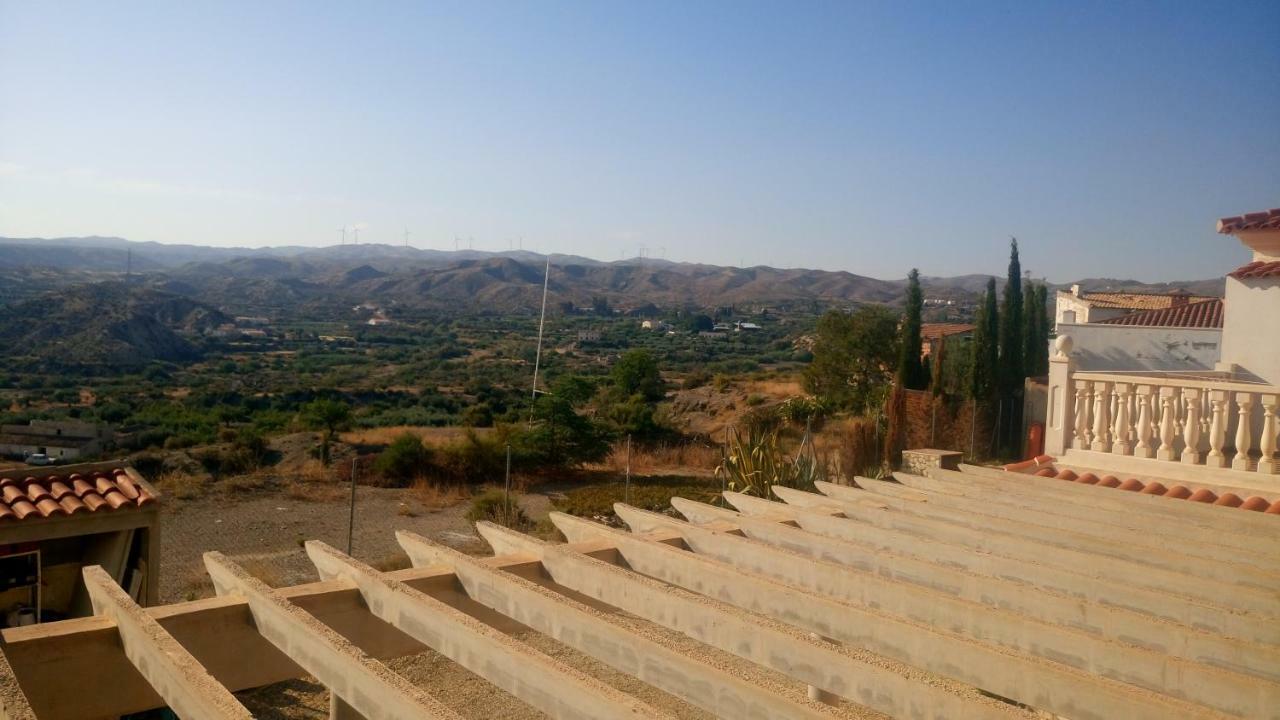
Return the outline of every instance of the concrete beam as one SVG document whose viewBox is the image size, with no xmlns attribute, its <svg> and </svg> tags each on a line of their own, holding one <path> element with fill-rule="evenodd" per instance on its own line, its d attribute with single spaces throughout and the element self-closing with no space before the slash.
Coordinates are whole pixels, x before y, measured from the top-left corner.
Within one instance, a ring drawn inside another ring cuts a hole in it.
<svg viewBox="0 0 1280 720">
<path fill-rule="evenodd" d="M 1030 512 L 1017 520 L 982 513 L 973 509 L 958 509 L 943 502 L 921 502 L 873 493 L 861 488 L 842 486 L 820 481 L 814 484 L 820 493 L 837 500 L 856 502 L 862 499 L 873 498 L 887 505 L 889 509 L 918 517 L 960 526 L 988 534 L 997 533 L 1004 536 L 1021 538 L 1041 544 L 1144 564 L 1219 582 L 1225 585 L 1237 585 L 1274 591 L 1280 590 L 1280 573 L 1239 562 L 1239 554 L 1222 549 L 1224 557 L 1212 558 L 1191 555 L 1178 545 L 1176 551 L 1144 541 L 1145 535 L 1115 528 L 1111 537 L 1100 537 L 1067 528 L 1044 527 L 1035 523 L 1036 515 Z"/>
<path fill-rule="evenodd" d="M 171 709 L 184 720 L 251 720 L 252 716 L 225 687 L 218 683 L 194 657 L 124 592 L 109 574 L 99 566 L 83 567 L 83 578 L 95 615 L 107 617 L 115 622 L 125 654 L 150 685 Z"/>
<path fill-rule="evenodd" d="M 716 528 L 728 533 L 739 531 L 747 538 L 798 553 L 808 558 L 854 568 L 872 576 L 891 579 L 994 608 L 1002 608 L 1048 623 L 1187 660 L 1280 682 L 1280 649 L 1207 633 L 1111 605 L 1064 596 L 1024 582 L 970 572 L 949 564 L 898 553 L 891 553 L 864 544 L 830 538 L 771 520 L 756 519 L 733 511 L 681 498 L 672 498 L 672 506 L 696 525 Z M 642 530 L 656 526 L 637 519 Z"/>
<path fill-rule="evenodd" d="M 591 718 L 644 718 L 669 716 L 615 689 L 603 684 L 450 606 L 385 575 L 319 541 L 308 541 L 305 546 L 322 579 L 342 578 L 355 584 L 373 615 L 388 623 L 536 709 L 557 720 L 587 720 Z"/>
<path fill-rule="evenodd" d="M 966 472 L 944 477 L 941 473 L 929 477 L 907 474 L 895 475 L 908 488 L 950 497 L 961 497 L 1012 513 L 1033 513 L 1046 518 L 1061 518 L 1061 522 L 1085 521 L 1120 528 L 1142 527 L 1142 531 L 1163 537 L 1173 537 L 1178 545 L 1222 547 L 1263 566 L 1272 566 L 1280 552 L 1280 546 L 1272 550 L 1266 540 L 1259 544 L 1242 526 L 1233 529 L 1206 527 L 1195 522 L 1181 523 L 1168 517 L 1129 510 L 1102 507 L 1079 495 L 1067 495 L 1037 486 L 1025 492 L 1007 486 L 1011 479 L 997 480 Z M 1054 480 L 1065 485 L 1066 481 Z"/>
<path fill-rule="evenodd" d="M 859 544 L 873 552 L 884 551 L 953 566 L 965 571 L 1041 587 L 1063 595 L 1143 613 L 1228 637 L 1270 646 L 1280 645 L 1280 628 L 1209 603 L 1185 598 L 1157 589 L 1135 587 L 1031 561 L 1002 557 L 960 546 L 950 545 L 916 535 L 871 527 L 861 523 L 847 521 L 834 503 L 822 496 L 805 494 L 814 500 L 810 505 L 789 505 L 725 491 L 724 498 L 745 515 L 777 521 L 791 521 L 812 534 Z"/>
<path fill-rule="evenodd" d="M 245 599 L 260 634 L 368 720 L 413 720 L 458 719 L 458 715 L 388 668 L 363 652 L 340 635 L 217 552 L 204 554 L 206 568 L 219 595 L 237 594 Z"/>
<path fill-rule="evenodd" d="M 1022 716 L 1012 707 L 955 695 L 924 681 L 905 668 L 890 670 L 885 660 L 861 655 L 854 650 L 811 639 L 808 634 L 764 616 L 743 612 L 720 601 L 674 588 L 586 554 L 589 544 L 551 545 L 488 523 L 477 523 L 477 530 L 500 553 L 522 552 L 538 557 L 553 581 L 559 585 L 815 687 L 895 717 L 928 718 L 1005 718 Z M 608 543 L 597 543 L 595 552 L 607 556 L 616 554 Z"/>
<path fill-rule="evenodd" d="M 1176 716 L 1193 717 L 1211 715 L 1206 708 L 1155 696 L 1125 684 L 1041 658 L 1018 654 L 948 632 L 921 625 L 875 609 L 873 598 L 859 598 L 867 606 L 829 597 L 833 585 L 806 573 L 840 575 L 838 566 L 818 567 L 798 557 L 778 559 L 777 551 L 757 543 L 755 549 L 761 559 L 773 555 L 770 571 L 792 575 L 785 584 L 761 573 L 743 553 L 725 553 L 725 557 L 735 557 L 742 564 L 734 564 L 619 531 L 597 523 L 561 513 L 551 513 L 552 521 L 570 542 L 594 539 L 613 544 L 628 567 L 639 573 L 772 617 L 819 635 L 867 649 L 915 667 L 955 679 L 1039 709 L 1074 718 L 1154 718 Z M 856 581 L 834 589 L 849 598 L 855 593 Z M 820 596 L 793 585 L 792 581 L 824 589 Z M 1258 698 L 1248 697 L 1243 708 L 1252 711 Z M 908 602 L 911 594 L 903 593 L 893 601 Z M 1090 650 L 1076 647 L 1072 652 L 1087 655 Z M 781 567 L 786 561 L 794 567 L 794 573 Z"/>
<path fill-rule="evenodd" d="M 916 623 L 934 629 L 1065 665 L 1096 677 L 1108 678 L 1233 714 L 1259 713 L 1261 708 L 1280 707 L 1280 685 L 1251 675 L 1244 675 L 1133 646 L 1118 644 L 1086 633 L 1039 621 L 1012 611 L 976 603 L 771 546 L 724 530 L 708 529 L 618 503 L 614 511 L 635 533 L 676 532 L 693 552 L 737 569 L 785 583 L 788 587 L 831 598 L 869 611 L 869 621 L 880 615 Z M 862 619 L 851 615 L 851 622 Z"/>
<path fill-rule="evenodd" d="M 1159 517 L 1176 523 L 1214 529 L 1233 534 L 1256 532 L 1272 535 L 1275 531 L 1276 517 L 1247 511 L 1235 512 L 1239 508 L 1227 508 L 1168 498 L 1068 482 L 1029 474 L 1007 472 L 1002 470 L 962 464 L 960 471 L 932 470 L 929 477 L 957 479 L 963 482 L 981 479 L 996 483 L 1007 492 L 1025 493 L 1043 491 L 1070 496 L 1077 501 L 1098 507 Z M 1161 480 L 1163 484 L 1170 486 L 1179 483 L 1173 480 Z M 1182 484 L 1195 485 L 1192 480 Z M 1280 542 L 1271 536 L 1271 542 Z"/>
<path fill-rule="evenodd" d="M 415 566 L 448 565 L 471 597 L 508 617 L 642 681 L 726 720 L 817 720 L 834 716 L 827 708 L 800 700 L 792 700 L 704 663 L 675 652 L 632 631 L 608 621 L 609 615 L 540 585 L 412 533 L 400 531 L 396 537 Z"/>
<path fill-rule="evenodd" d="M 1230 586 L 1230 592 L 1225 592 L 1221 584 L 1207 584 L 1203 578 L 1190 574 L 1152 566 L 1137 561 L 1106 557 L 1038 542 L 1031 539 L 986 532 L 945 522 L 872 507 L 856 501 L 845 501 L 817 494 L 778 487 L 773 492 L 787 503 L 810 507 L 834 505 L 847 519 L 882 529 L 899 531 L 942 542 L 988 552 L 997 555 L 1054 566 L 1125 584 L 1152 588 L 1201 600 L 1256 615 L 1261 618 L 1274 618 L 1280 607 L 1275 591 L 1239 585 Z"/>
<path fill-rule="evenodd" d="M 1119 514 L 1109 517 L 1100 517 L 1096 509 L 1052 501 L 1017 498 L 1010 500 L 1005 494 L 992 492 L 984 495 L 972 496 L 948 492 L 940 487 L 925 488 L 908 486 L 928 479 L 906 473 L 895 473 L 898 483 L 858 477 L 859 488 L 879 497 L 941 507 L 978 516 L 1028 523 L 1057 531 L 1085 535 L 1127 545 L 1162 548 L 1177 547 L 1182 554 L 1206 560 L 1248 564 L 1257 568 L 1280 568 L 1280 558 L 1264 557 L 1258 553 L 1218 543 L 1218 533 L 1190 542 L 1187 534 L 1180 534 L 1165 524 L 1142 523 L 1130 515 Z"/>
</svg>

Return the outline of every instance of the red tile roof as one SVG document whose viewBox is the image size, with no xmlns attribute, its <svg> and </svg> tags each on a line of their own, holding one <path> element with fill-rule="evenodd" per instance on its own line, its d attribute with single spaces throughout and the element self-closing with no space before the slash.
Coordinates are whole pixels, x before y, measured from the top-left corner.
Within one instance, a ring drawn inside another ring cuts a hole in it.
<svg viewBox="0 0 1280 720">
<path fill-rule="evenodd" d="M 1224 305 L 1222 299 L 1215 299 L 1166 308 L 1134 312 L 1123 316 L 1099 321 L 1097 324 L 1155 327 L 1212 328 L 1222 328 Z"/>
<path fill-rule="evenodd" d="M 1218 299 L 1212 296 L 1198 296 L 1183 292 L 1163 293 L 1115 292 L 1099 292 L 1085 291 L 1078 296 L 1092 306 L 1115 309 L 1142 310 L 1163 309 L 1193 303 L 1203 302 Z"/>
<path fill-rule="evenodd" d="M 1144 483 L 1132 477 L 1121 482 L 1111 475 L 1100 479 L 1092 473 L 1086 472 L 1079 475 L 1070 469 L 1055 467 L 1055 459 L 1050 456 L 1040 456 L 1034 459 L 1005 465 L 1004 469 L 1008 472 L 1028 474 L 1082 484 L 1086 484 L 1151 495 L 1155 495 L 1230 508 L 1236 508 L 1273 515 L 1280 515 L 1280 495 L 1271 500 L 1253 494 L 1244 500 L 1230 491 L 1220 496 L 1205 487 L 1192 491 L 1181 484 L 1168 487 L 1157 481 Z"/>
<path fill-rule="evenodd" d="M 1220 234 L 1231 234 L 1241 231 L 1272 229 L 1280 229 L 1280 207 L 1265 211 L 1245 214 L 1246 215 L 1223 218 L 1218 221 L 1217 229 Z"/>
<path fill-rule="evenodd" d="M 51 475 L 42 478 L 28 477 L 21 479 L 0 476 L 0 522 L 111 511 L 142 507 L 155 502 L 155 498 L 144 488 L 129 477 L 124 468 L 83 474 L 73 473 L 65 476 Z"/>
<path fill-rule="evenodd" d="M 1228 277 L 1239 279 L 1254 279 L 1280 276 L 1280 261 L 1254 261 L 1243 266 L 1229 273 Z"/>
<path fill-rule="evenodd" d="M 967 333 L 975 330 L 976 326 L 971 324 L 959 323 L 924 323 L 921 327 L 921 338 L 927 340 L 933 340 L 948 336 Z"/>
</svg>

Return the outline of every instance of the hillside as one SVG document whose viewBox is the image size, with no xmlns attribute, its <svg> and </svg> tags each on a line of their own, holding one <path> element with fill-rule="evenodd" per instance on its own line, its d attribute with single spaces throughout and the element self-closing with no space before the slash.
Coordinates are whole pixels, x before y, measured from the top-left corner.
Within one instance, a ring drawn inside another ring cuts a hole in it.
<svg viewBox="0 0 1280 720">
<path fill-rule="evenodd" d="M 0 355 L 11 358 L 27 357 L 60 364 L 125 366 L 142 364 L 152 360 L 188 360 L 198 356 L 199 352 L 189 339 L 231 320 L 216 309 L 180 296 L 141 288 L 128 287 L 121 283 L 96 283 L 75 286 L 12 305 L 0 318 Z"/>
</svg>

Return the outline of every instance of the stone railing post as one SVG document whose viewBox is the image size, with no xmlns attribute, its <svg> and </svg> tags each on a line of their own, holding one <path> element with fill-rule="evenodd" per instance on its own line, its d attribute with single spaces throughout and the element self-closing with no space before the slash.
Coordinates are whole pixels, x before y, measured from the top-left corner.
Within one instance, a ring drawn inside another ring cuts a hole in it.
<svg viewBox="0 0 1280 720">
<path fill-rule="evenodd" d="M 1137 410 L 1138 417 L 1137 424 L 1137 443 L 1134 449 L 1134 456 L 1145 458 L 1152 458 L 1155 454 L 1155 448 L 1152 443 L 1153 433 L 1153 410 L 1152 406 L 1153 398 L 1156 388 L 1149 385 L 1141 385 L 1136 388 Z"/>
<path fill-rule="evenodd" d="M 1171 461 L 1176 459 L 1176 453 L 1174 448 L 1175 402 L 1176 389 L 1168 386 L 1162 386 L 1159 391 L 1161 412 L 1160 419 L 1160 445 L 1156 453 L 1156 459 Z"/>
<path fill-rule="evenodd" d="M 1186 415 L 1184 421 L 1184 432 L 1183 437 L 1185 445 L 1181 455 L 1181 461 L 1186 464 L 1199 464 L 1201 459 L 1200 444 L 1202 430 L 1199 421 L 1200 410 L 1201 390 L 1196 388 L 1183 388 L 1182 392 L 1186 403 Z"/>
<path fill-rule="evenodd" d="M 1112 450 L 1113 454 L 1128 455 L 1132 453 L 1130 409 L 1131 405 L 1132 383 L 1115 383 L 1116 401 L 1115 417 L 1112 436 L 1113 440 Z"/>
<path fill-rule="evenodd" d="M 1094 381 L 1094 413 L 1093 436 L 1090 449 L 1101 452 L 1110 452 L 1111 446 L 1109 412 L 1111 404 L 1112 383 L 1104 381 Z"/>
<path fill-rule="evenodd" d="M 1069 355 L 1073 339 L 1068 335 L 1062 335 L 1055 340 L 1057 351 L 1049 362 L 1049 386 L 1048 386 L 1044 453 L 1060 458 L 1068 448 L 1073 446 L 1073 436 L 1076 430 L 1076 408 L 1077 402 L 1073 378 L 1075 363 Z"/>
<path fill-rule="evenodd" d="M 1226 457 L 1222 451 L 1224 445 L 1227 420 L 1226 414 L 1229 393 L 1225 391 L 1214 390 L 1209 392 L 1212 409 L 1212 419 L 1210 427 L 1210 449 L 1205 462 L 1206 466 L 1219 468 L 1226 467 L 1227 463 Z"/>
<path fill-rule="evenodd" d="M 1275 474 L 1280 467 L 1280 463 L 1275 456 L 1277 449 L 1277 410 L 1280 405 L 1280 395 L 1261 395 L 1261 403 L 1264 409 L 1264 419 L 1260 447 L 1262 454 L 1257 467 L 1258 473 Z"/>
<path fill-rule="evenodd" d="M 1249 453 L 1252 447 L 1252 412 L 1254 401 L 1253 394 L 1245 392 L 1234 393 L 1239 412 L 1238 424 L 1236 436 L 1236 453 L 1231 466 L 1233 470 L 1249 471 L 1252 463 Z"/>
<path fill-rule="evenodd" d="M 1080 449 L 1089 449 L 1091 434 L 1090 414 L 1092 405 L 1092 381 L 1076 380 L 1074 384 L 1076 389 L 1075 424 L 1076 429 L 1073 447 Z"/>
</svg>

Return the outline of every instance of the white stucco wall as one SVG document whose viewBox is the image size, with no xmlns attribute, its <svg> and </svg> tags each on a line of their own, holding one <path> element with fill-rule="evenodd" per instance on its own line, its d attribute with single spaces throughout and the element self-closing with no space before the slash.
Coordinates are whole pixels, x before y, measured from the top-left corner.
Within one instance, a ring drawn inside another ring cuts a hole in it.
<svg viewBox="0 0 1280 720">
<path fill-rule="evenodd" d="M 1280 279 L 1275 278 L 1240 280 L 1228 277 L 1226 283 L 1224 323 L 1222 334 L 1221 369 L 1228 370 L 1233 363 L 1241 370 L 1273 385 L 1280 384 Z"/>
<path fill-rule="evenodd" d="M 1079 370 L 1104 372 L 1119 371 L 1191 371 L 1214 370 L 1221 357 L 1223 331 L 1216 329 L 1179 328 L 1160 328 L 1091 324 L 1060 324 L 1057 329 L 1058 335 L 1070 335 L 1074 341 L 1072 356 Z"/>
</svg>

